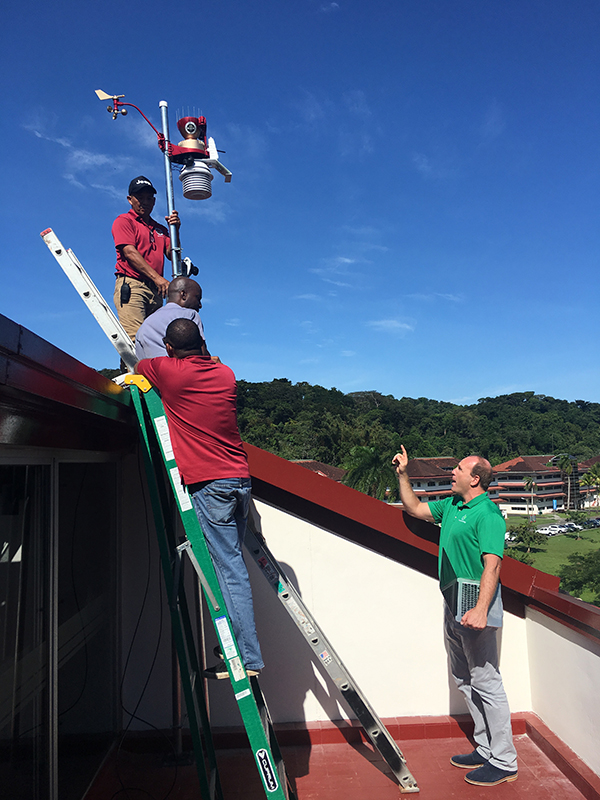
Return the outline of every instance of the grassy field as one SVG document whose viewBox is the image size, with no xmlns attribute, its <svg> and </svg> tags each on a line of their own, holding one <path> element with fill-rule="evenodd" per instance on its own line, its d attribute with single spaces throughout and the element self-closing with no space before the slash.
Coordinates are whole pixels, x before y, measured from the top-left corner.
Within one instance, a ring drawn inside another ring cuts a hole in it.
<svg viewBox="0 0 600 800">
<path fill-rule="evenodd" d="M 549 574 L 557 575 L 563 565 L 568 563 L 568 556 L 575 553 L 587 553 L 600 548 L 600 528 L 583 529 L 579 533 L 580 539 L 577 539 L 575 534 L 561 534 L 549 537 L 542 547 L 531 547 L 531 553 L 534 567 Z M 581 599 L 591 603 L 594 594 L 586 591 L 581 595 Z M 510 544 L 506 550 L 506 554 L 510 556 Z M 509 525 L 513 518 L 509 519 Z"/>
</svg>

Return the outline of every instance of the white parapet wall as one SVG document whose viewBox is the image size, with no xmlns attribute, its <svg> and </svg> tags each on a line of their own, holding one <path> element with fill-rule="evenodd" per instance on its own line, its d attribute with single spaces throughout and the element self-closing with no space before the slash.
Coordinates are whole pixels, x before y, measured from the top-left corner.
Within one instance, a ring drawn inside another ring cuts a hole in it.
<svg viewBox="0 0 600 800">
<path fill-rule="evenodd" d="M 527 609 L 527 633 L 529 646 L 532 693 L 532 709 L 596 774 L 600 774 L 600 642 L 593 641 L 533 609 Z"/>
<path fill-rule="evenodd" d="M 380 717 L 425 716 L 467 712 L 449 674 L 442 633 L 443 606 L 437 580 L 258 500 L 254 506 L 268 545 L 352 675 Z M 260 679 L 274 722 L 310 722 L 347 717 L 333 683 L 321 673 L 308 646 L 250 556 L 246 556 L 253 588 L 257 627 L 266 667 Z M 505 627 L 500 635 L 501 667 L 512 711 L 531 710 L 531 701 L 525 620 L 505 613 Z M 216 726 L 241 724 L 226 681 L 211 682 L 211 716 Z"/>
</svg>

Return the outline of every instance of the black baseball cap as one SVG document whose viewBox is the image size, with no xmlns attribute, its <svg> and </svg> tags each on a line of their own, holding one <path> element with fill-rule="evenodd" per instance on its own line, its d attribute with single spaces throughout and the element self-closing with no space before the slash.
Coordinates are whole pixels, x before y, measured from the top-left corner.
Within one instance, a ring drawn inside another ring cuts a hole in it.
<svg viewBox="0 0 600 800">
<path fill-rule="evenodd" d="M 145 191 L 149 191 L 155 194 L 157 193 L 156 190 L 149 179 L 144 176 L 139 176 L 130 181 L 128 193 L 130 197 L 138 193 Z"/>
</svg>

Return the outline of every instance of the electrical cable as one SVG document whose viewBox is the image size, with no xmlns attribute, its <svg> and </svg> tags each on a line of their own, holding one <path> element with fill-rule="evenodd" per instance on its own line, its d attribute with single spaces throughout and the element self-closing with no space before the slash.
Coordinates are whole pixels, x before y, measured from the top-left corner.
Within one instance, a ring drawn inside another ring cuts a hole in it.
<svg viewBox="0 0 600 800">
<path fill-rule="evenodd" d="M 147 536 L 148 569 L 142 604 L 134 630 L 123 670 L 119 691 L 120 705 L 123 710 L 130 718 L 121 736 L 115 757 L 115 768 L 121 788 L 112 795 L 111 800 L 124 792 L 129 797 L 128 791 L 141 791 L 155 800 L 154 795 L 136 787 L 126 787 L 119 771 L 118 763 L 120 754 L 125 738 L 134 719 L 148 726 L 161 734 L 167 742 L 174 755 L 176 755 L 175 748 L 165 733 L 148 721 L 137 715 L 137 711 L 143 699 L 155 666 L 162 638 L 163 624 L 163 582 L 160 573 L 161 567 L 159 562 L 159 628 L 158 637 L 150 668 L 140 694 L 133 711 L 129 711 L 124 704 L 123 695 L 123 689 L 128 667 L 147 601 L 150 587 L 152 560 L 152 552 L 150 542 L 150 523 L 148 515 L 148 499 L 145 492 L 146 487 L 143 477 L 141 461 L 141 452 L 138 447 L 138 458 L 137 462 L 139 479 L 143 503 Z M 161 800 L 167 800 L 176 785 L 179 770 L 175 758 L 175 770 L 171 786 Z"/>
<path fill-rule="evenodd" d="M 58 713 L 59 718 L 63 716 L 73 709 L 80 701 L 85 691 L 87 684 L 89 665 L 88 642 L 82 613 L 77 592 L 75 577 L 75 546 L 77 523 L 77 518 L 79 507 L 88 470 L 88 463 L 85 463 L 81 472 L 81 481 L 77 495 L 73 512 L 73 522 L 71 534 L 70 557 L 70 573 L 72 589 L 83 638 L 84 660 L 85 664 L 83 681 L 81 689 L 78 696 L 72 704 L 66 709 Z"/>
</svg>

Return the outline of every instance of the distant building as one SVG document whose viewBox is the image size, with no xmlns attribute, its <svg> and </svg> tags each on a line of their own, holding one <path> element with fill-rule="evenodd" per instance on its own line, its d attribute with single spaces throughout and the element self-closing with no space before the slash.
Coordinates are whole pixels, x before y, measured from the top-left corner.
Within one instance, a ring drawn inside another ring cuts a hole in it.
<svg viewBox="0 0 600 800">
<path fill-rule="evenodd" d="M 443 499 L 451 495 L 451 488 L 452 470 L 458 465 L 458 459 L 451 457 L 412 458 L 409 462 L 407 471 L 413 490 L 422 503 Z"/>
<path fill-rule="evenodd" d="M 536 455 L 534 456 L 519 456 L 494 467 L 496 490 L 494 499 L 497 500 L 500 510 L 507 515 L 527 513 L 537 515 L 557 510 L 565 510 L 568 504 L 570 508 L 578 508 L 580 504 L 579 487 L 579 471 L 575 462 L 572 476 L 563 475 L 558 466 L 550 463 L 554 455 Z M 529 478 L 534 480 L 533 490 L 526 488 L 525 481 Z"/>
<path fill-rule="evenodd" d="M 297 460 L 293 460 L 292 462 L 312 471 L 319 475 L 329 478 L 341 484 L 343 478 L 346 474 L 347 470 L 322 463 L 314 460 L 304 459 Z"/>
</svg>

